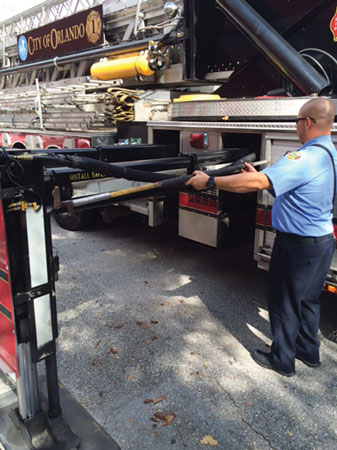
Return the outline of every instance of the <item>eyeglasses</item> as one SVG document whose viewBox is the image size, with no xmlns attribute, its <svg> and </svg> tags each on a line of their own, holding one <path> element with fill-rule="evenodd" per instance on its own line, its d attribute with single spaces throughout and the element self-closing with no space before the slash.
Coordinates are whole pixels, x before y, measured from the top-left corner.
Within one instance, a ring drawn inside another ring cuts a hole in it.
<svg viewBox="0 0 337 450">
<path fill-rule="evenodd" d="M 296 118 L 295 120 L 294 120 L 296 124 L 300 121 L 305 120 L 307 119 L 305 118 L 308 118 L 312 120 L 314 124 L 315 122 L 316 124 L 316 120 L 313 118 L 309 116 L 305 117 Z"/>
</svg>

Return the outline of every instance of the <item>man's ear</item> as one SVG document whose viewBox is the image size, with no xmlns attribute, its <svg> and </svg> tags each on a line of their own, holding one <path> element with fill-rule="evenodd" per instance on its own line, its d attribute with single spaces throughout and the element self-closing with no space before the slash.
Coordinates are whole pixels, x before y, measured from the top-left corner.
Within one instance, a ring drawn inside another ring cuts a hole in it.
<svg viewBox="0 0 337 450">
<path fill-rule="evenodd" d="M 312 127 L 312 121 L 307 117 L 306 116 L 305 123 L 305 127 L 309 129 L 313 128 Z"/>
</svg>

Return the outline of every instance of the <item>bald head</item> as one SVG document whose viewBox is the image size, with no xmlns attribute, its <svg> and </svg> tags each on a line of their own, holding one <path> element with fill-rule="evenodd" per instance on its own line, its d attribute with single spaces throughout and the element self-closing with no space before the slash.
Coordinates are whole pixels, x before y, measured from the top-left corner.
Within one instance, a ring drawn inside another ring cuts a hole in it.
<svg viewBox="0 0 337 450">
<path fill-rule="evenodd" d="M 303 144 L 310 140 L 323 135 L 330 135 L 332 126 L 334 121 L 335 111 L 334 104 L 329 99 L 323 98 L 315 98 L 305 103 L 300 110 L 298 116 L 299 121 L 297 123 L 297 134 L 301 143 Z"/>
<path fill-rule="evenodd" d="M 334 121 L 335 112 L 335 108 L 333 103 L 329 99 L 323 98 L 315 98 L 305 103 L 302 107 L 299 113 L 301 117 L 311 117 L 315 119 L 316 123 L 315 125 L 317 129 L 323 132 L 330 131 Z"/>
</svg>

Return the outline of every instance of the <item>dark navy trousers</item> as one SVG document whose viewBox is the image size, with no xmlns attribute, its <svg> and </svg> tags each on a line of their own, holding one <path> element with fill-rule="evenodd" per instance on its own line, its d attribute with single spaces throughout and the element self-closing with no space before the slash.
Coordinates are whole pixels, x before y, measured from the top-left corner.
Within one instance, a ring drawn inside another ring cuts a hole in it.
<svg viewBox="0 0 337 450">
<path fill-rule="evenodd" d="M 299 241 L 290 239 L 281 234 L 275 238 L 270 267 L 268 290 L 268 305 L 271 329 L 273 341 L 269 358 L 271 363 L 276 369 L 286 372 L 293 372 L 295 368 L 295 356 L 298 355 L 313 364 L 319 361 L 319 345 L 318 332 L 320 316 L 320 302 L 319 298 L 321 290 L 330 266 L 335 246 L 335 241 L 332 235 L 326 239 L 315 242 Z"/>
</svg>

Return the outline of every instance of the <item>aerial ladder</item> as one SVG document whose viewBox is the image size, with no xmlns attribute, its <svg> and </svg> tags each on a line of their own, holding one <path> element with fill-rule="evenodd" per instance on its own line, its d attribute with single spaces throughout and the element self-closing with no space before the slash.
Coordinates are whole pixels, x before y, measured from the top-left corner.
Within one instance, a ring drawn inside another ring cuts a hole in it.
<svg viewBox="0 0 337 450">
<path fill-rule="evenodd" d="M 1 206 L 0 233 L 3 251 L 0 260 L 0 284 L 2 291 L 0 323 L 3 330 L 0 354 L 17 386 L 19 404 L 11 411 L 12 423 L 22 431 L 30 448 L 78 448 L 81 440 L 62 415 L 57 378 L 55 342 L 58 333 L 55 309 L 55 286 L 57 262 L 52 253 L 49 218 L 51 214 L 80 222 L 86 212 L 112 206 L 129 206 L 146 215 L 152 226 L 161 224 L 168 211 L 167 204 L 179 194 L 179 235 L 217 248 L 223 230 L 244 229 L 254 215 L 254 255 L 260 268 L 268 269 L 274 234 L 270 223 L 271 197 L 266 192 L 248 201 L 217 191 L 197 193 L 185 190 L 184 183 L 195 169 L 212 170 L 239 170 L 245 158 L 262 167 L 279 159 L 283 152 L 297 147 L 295 118 L 300 107 L 312 96 L 325 95 L 336 104 L 337 62 L 334 55 L 337 38 L 336 4 L 332 1 L 307 0 L 305 7 L 297 2 L 267 1 L 221 0 L 189 0 L 173 2 L 131 0 L 96 2 L 51 0 L 1 24 L 1 39 L 0 100 L 2 107 L 0 122 L 2 152 L 0 160 Z M 20 63 L 15 35 L 25 36 L 31 30 L 96 7 L 102 8 L 104 27 L 103 43 L 97 47 Z M 142 122 L 135 113 L 137 104 L 159 87 L 167 102 L 161 96 L 157 110 L 153 101 L 150 112 Z M 132 104 L 126 120 L 109 113 L 114 92 L 123 90 L 123 102 Z M 45 361 L 46 395 L 42 395 L 35 365 Z M 335 257 L 326 284 L 337 290 L 337 262 Z M 60 427 L 65 428 L 65 442 L 57 441 Z M 11 140 L 13 129 L 18 133 L 17 147 Z M 45 447 L 37 446 L 41 435 L 46 436 Z M 19 94 L 27 110 L 20 111 Z M 179 97 L 187 93 L 193 95 L 192 99 Z M 163 113 L 163 118 L 156 120 L 156 113 Z M 337 141 L 335 125 L 332 140 Z M 45 139 L 53 136 L 54 144 Z M 36 105 L 30 107 L 33 97 Z"/>
</svg>

